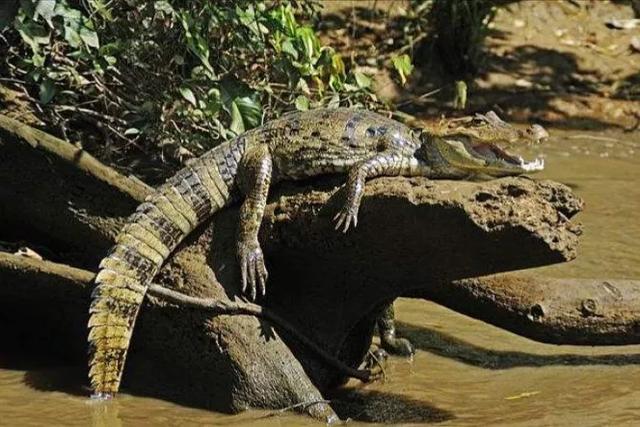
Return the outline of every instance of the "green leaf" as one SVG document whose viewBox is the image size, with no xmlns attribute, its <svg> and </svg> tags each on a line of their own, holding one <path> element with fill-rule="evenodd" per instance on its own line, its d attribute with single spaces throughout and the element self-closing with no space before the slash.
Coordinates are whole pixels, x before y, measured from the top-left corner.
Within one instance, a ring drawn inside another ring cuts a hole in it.
<svg viewBox="0 0 640 427">
<path fill-rule="evenodd" d="M 197 103 L 196 98 L 193 92 L 190 88 L 184 86 L 179 88 L 180 93 L 185 100 L 186 100 L 195 107 L 197 107 Z"/>
<path fill-rule="evenodd" d="M 411 63 L 411 59 L 408 54 L 404 54 L 399 56 L 395 56 L 392 58 L 392 62 L 395 69 L 398 73 L 400 77 L 402 85 L 405 85 L 407 80 L 407 76 L 409 76 L 413 70 L 413 64 Z"/>
<path fill-rule="evenodd" d="M 171 5 L 168 1 L 160 0 L 161 1 L 156 1 L 154 4 L 154 8 L 157 12 L 161 12 L 169 16 L 173 15 L 174 11 L 173 7 Z"/>
<path fill-rule="evenodd" d="M 244 121 L 243 120 L 242 115 L 238 106 L 234 101 L 230 105 L 230 109 L 231 123 L 230 128 L 237 136 L 245 131 Z"/>
<path fill-rule="evenodd" d="M 345 74 L 345 65 L 340 54 L 336 53 L 335 53 L 331 55 L 331 60 L 332 74 L 339 75 L 341 76 Z"/>
<path fill-rule="evenodd" d="M 80 28 L 79 36 L 88 48 L 92 47 L 98 49 L 100 45 L 98 36 L 96 32 L 84 26 Z"/>
<path fill-rule="evenodd" d="M 295 103 L 297 110 L 302 111 L 307 111 L 309 108 L 309 100 L 306 96 L 302 95 L 301 95 L 296 98 Z"/>
<path fill-rule="evenodd" d="M 237 135 L 248 129 L 256 126 L 260 124 L 262 117 L 262 107 L 259 101 L 259 93 L 253 90 L 243 83 L 239 81 L 231 79 L 226 79 L 221 82 L 220 89 L 220 93 L 223 109 L 230 115 L 231 119 L 230 129 Z"/>
<path fill-rule="evenodd" d="M 140 134 L 140 130 L 136 128 L 129 128 L 124 131 L 124 135 L 127 136 L 132 135 L 136 135 Z"/>
<path fill-rule="evenodd" d="M 282 51 L 288 54 L 296 60 L 298 59 L 298 53 L 291 41 L 287 39 L 287 40 L 283 41 L 281 47 Z"/>
<path fill-rule="evenodd" d="M 44 27 L 31 21 L 25 20 L 28 22 L 21 22 L 17 23 L 16 27 L 23 40 L 30 46 L 33 52 L 39 52 L 39 45 L 45 45 L 49 44 L 50 34 Z"/>
<path fill-rule="evenodd" d="M 307 82 L 304 78 L 300 78 L 298 81 L 297 85 L 296 83 L 296 88 L 303 92 L 306 95 L 311 95 L 311 92 L 309 86 Z"/>
<path fill-rule="evenodd" d="M 47 104 L 52 100 L 56 93 L 56 88 L 54 83 L 50 78 L 45 78 L 39 86 L 39 92 L 40 102 L 43 104 Z"/>
<path fill-rule="evenodd" d="M 357 84 L 359 88 L 364 89 L 368 88 L 370 87 L 372 83 L 372 79 L 368 76 L 361 72 L 354 72 L 354 76 Z"/>
<path fill-rule="evenodd" d="M 246 97 L 238 98 L 235 102 L 242 115 L 243 120 L 245 124 L 245 128 L 247 129 L 255 127 L 259 125 L 261 121 L 262 117 L 262 108 L 258 100 L 248 96 Z"/>
<path fill-rule="evenodd" d="M 344 85 L 344 83 L 342 80 L 341 76 L 333 74 L 331 74 L 329 80 L 329 85 L 333 90 L 337 92 L 341 91 Z"/>
<path fill-rule="evenodd" d="M 82 40 L 78 32 L 77 26 L 69 25 L 65 23 L 64 30 L 64 37 L 71 47 L 77 48 L 82 44 Z"/>
<path fill-rule="evenodd" d="M 303 46 L 305 55 L 308 60 L 310 60 L 317 56 L 319 52 L 319 42 L 316 35 L 312 28 L 306 26 L 298 29 L 296 33 L 297 38 L 301 41 Z"/>
<path fill-rule="evenodd" d="M 48 23 L 50 27 L 53 27 L 52 18 L 55 16 L 55 12 L 54 12 L 56 4 L 56 0 L 40 0 L 36 2 L 34 13 L 34 18 L 40 16 Z"/>
</svg>

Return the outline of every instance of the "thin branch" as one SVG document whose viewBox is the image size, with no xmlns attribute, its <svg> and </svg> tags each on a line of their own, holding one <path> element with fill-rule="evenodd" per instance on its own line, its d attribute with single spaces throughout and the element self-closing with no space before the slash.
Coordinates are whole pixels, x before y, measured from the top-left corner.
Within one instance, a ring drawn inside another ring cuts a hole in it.
<svg viewBox="0 0 640 427">
<path fill-rule="evenodd" d="M 279 416 L 288 411 L 303 407 L 306 408 L 313 405 L 320 404 L 330 404 L 331 400 L 322 399 L 320 400 L 316 400 L 300 402 L 286 407 L 281 408 L 264 416 L 265 417 L 259 417 L 263 419 L 272 417 Z"/>
<path fill-rule="evenodd" d="M 317 344 L 297 330 L 294 326 L 273 312 L 257 304 L 245 302 L 234 302 L 188 296 L 179 292 L 165 288 L 159 285 L 151 284 L 148 289 L 148 293 L 179 305 L 202 309 L 217 315 L 223 314 L 228 315 L 249 315 L 267 320 L 284 330 L 304 345 L 313 351 L 328 364 L 339 371 L 348 376 L 366 382 L 371 381 L 371 371 L 367 369 L 361 370 L 350 367 L 327 352 Z"/>
<path fill-rule="evenodd" d="M 137 201 L 143 201 L 145 197 L 154 191 L 151 187 L 122 175 L 115 170 L 105 165 L 85 151 L 70 143 L 4 115 L 0 114 L 0 128 L 13 135 L 28 142 L 33 148 L 41 148 L 71 163 L 78 168 L 129 195 Z"/>
<path fill-rule="evenodd" d="M 55 110 L 61 112 L 69 111 L 83 114 L 91 116 L 98 119 L 116 123 L 120 125 L 126 126 L 128 125 L 126 121 L 122 119 L 102 113 L 86 108 L 64 105 L 53 106 Z"/>
</svg>

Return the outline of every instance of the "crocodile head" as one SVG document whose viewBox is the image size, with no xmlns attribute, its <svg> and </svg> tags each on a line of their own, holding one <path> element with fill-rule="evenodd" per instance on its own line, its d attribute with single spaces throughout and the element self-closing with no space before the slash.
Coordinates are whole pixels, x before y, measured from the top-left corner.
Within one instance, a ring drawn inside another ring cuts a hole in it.
<svg viewBox="0 0 640 427">
<path fill-rule="evenodd" d="M 510 153 L 503 147 L 503 143 L 514 144 L 514 137 L 501 138 L 496 135 L 491 138 L 482 138 L 472 134 L 462 133 L 457 133 L 446 135 L 435 135 L 425 132 L 421 134 L 421 145 L 415 156 L 420 160 L 425 161 L 428 166 L 440 171 L 443 176 L 484 175 L 496 177 L 516 175 L 538 171 L 544 169 L 544 162 L 541 157 L 531 162 L 525 161 L 522 157 Z M 525 131 L 521 131 L 519 141 L 535 143 L 549 136 L 542 126 L 534 125 Z"/>
</svg>

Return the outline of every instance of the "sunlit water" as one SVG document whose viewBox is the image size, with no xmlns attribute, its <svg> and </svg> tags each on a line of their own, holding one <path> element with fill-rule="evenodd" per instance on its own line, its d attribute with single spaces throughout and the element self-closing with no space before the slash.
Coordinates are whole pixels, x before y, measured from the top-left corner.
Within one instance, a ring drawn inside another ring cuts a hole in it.
<svg viewBox="0 0 640 427">
<path fill-rule="evenodd" d="M 396 306 L 401 329 L 417 345 L 418 351 L 413 361 L 393 358 L 387 367 L 387 381 L 358 388 L 364 396 L 360 419 L 386 419 L 397 424 L 435 422 L 453 426 L 505 425 L 514 426 L 567 426 L 640 425 L 640 346 L 596 348 L 539 344 L 423 301 L 402 299 Z M 544 153 L 548 169 L 539 177 L 555 179 L 569 184 L 586 202 L 586 209 L 578 218 L 585 226 L 578 259 L 570 263 L 538 269 L 541 274 L 558 277 L 589 277 L 640 278 L 640 135 L 621 133 L 558 133 L 550 143 L 532 150 L 529 154 Z M 0 425 L 94 425 L 98 426 L 157 425 L 319 425 L 304 417 L 287 413 L 274 416 L 268 411 L 253 411 L 233 416 L 178 406 L 168 402 L 123 394 L 107 405 L 89 403 L 78 367 L 51 366 L 50 362 L 30 362 L 0 354 Z"/>
</svg>

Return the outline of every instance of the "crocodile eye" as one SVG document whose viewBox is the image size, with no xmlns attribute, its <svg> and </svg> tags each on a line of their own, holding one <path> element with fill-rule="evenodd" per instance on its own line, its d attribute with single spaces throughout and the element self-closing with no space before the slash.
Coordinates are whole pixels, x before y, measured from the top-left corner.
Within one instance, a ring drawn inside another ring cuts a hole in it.
<svg viewBox="0 0 640 427">
<path fill-rule="evenodd" d="M 374 128 L 373 126 L 366 129 L 365 134 L 367 137 L 371 137 L 382 136 L 386 134 L 387 130 L 387 128 L 383 126 L 375 127 Z"/>
</svg>

